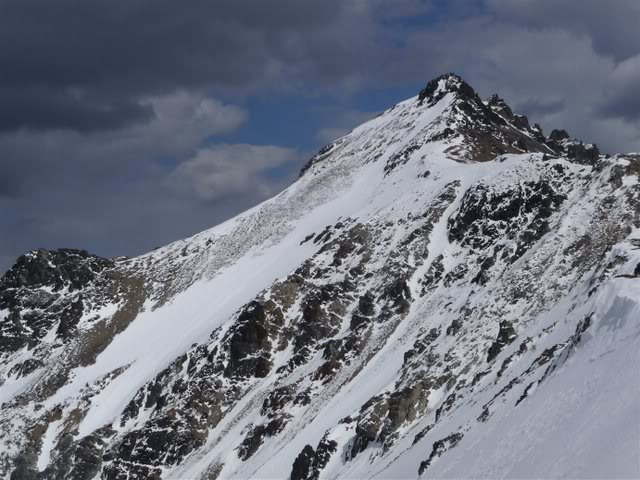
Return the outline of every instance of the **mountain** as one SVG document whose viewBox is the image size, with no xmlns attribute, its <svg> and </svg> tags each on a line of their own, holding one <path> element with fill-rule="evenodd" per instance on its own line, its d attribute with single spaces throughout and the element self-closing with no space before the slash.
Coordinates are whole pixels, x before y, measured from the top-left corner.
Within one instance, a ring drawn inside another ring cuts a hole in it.
<svg viewBox="0 0 640 480">
<path fill-rule="evenodd" d="M 418 95 L 400 103 L 321 149 L 306 165 L 297 181 L 277 196 L 216 227 L 136 258 L 104 259 L 80 250 L 35 250 L 19 258 L 0 283 L 0 477 L 15 479 L 62 479 L 377 478 L 639 477 L 640 469 L 640 154 L 601 155 L 596 146 L 573 139 L 563 130 L 547 135 L 495 95 L 483 101 L 464 80 L 450 73 L 430 81 Z"/>
</svg>

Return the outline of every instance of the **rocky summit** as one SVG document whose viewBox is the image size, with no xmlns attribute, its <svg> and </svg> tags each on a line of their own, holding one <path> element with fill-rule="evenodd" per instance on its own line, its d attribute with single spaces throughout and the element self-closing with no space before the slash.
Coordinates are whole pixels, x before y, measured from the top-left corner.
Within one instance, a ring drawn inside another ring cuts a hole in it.
<svg viewBox="0 0 640 480">
<path fill-rule="evenodd" d="M 463 79 L 450 73 L 430 81 L 423 90 L 321 149 L 305 166 L 296 182 L 273 198 L 212 229 L 138 257 L 105 259 L 80 250 L 32 251 L 20 257 L 0 282 L 0 478 L 89 480 L 271 478 L 299 480 L 326 478 L 603 478 L 640 477 L 640 154 L 601 155 L 596 146 L 574 139 L 563 129 L 546 134 L 495 94 L 484 101 Z"/>
</svg>

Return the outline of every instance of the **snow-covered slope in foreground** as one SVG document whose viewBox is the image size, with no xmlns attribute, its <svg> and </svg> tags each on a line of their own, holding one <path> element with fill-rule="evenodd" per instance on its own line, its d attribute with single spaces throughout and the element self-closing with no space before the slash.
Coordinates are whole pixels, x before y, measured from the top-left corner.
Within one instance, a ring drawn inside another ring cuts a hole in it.
<svg viewBox="0 0 640 480">
<path fill-rule="evenodd" d="M 640 155 L 607 156 L 557 130 L 547 137 L 495 95 L 483 102 L 461 78 L 449 74 L 430 82 L 420 95 L 397 105 L 322 149 L 306 166 L 299 180 L 279 195 L 217 227 L 137 258 L 103 259 L 78 250 L 33 251 L 19 259 L 0 284 L 0 477 L 22 479 L 407 478 L 640 477 Z"/>
</svg>

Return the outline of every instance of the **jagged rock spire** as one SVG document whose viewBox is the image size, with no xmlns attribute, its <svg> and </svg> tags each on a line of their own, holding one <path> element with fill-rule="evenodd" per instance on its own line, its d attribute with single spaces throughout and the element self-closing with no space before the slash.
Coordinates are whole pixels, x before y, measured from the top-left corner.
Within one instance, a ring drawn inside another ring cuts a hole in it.
<svg viewBox="0 0 640 480">
<path fill-rule="evenodd" d="M 468 84 L 459 76 L 453 73 L 447 73 L 431 80 L 420 92 L 418 96 L 421 105 L 426 101 L 429 105 L 436 103 L 448 93 L 456 93 L 460 96 L 469 98 L 478 97 L 473 88 Z"/>
</svg>

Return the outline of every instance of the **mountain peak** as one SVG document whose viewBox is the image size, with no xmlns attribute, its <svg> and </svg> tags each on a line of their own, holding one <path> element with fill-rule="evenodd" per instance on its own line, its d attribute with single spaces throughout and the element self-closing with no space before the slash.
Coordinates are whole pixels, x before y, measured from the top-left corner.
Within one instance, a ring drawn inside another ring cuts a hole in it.
<svg viewBox="0 0 640 480">
<path fill-rule="evenodd" d="M 325 146 L 307 162 L 300 172 L 301 177 L 311 168 L 329 158 L 334 158 L 347 138 L 359 138 L 367 144 L 366 139 L 372 136 L 379 139 L 380 151 L 371 154 L 374 159 L 382 156 L 386 147 L 395 150 L 399 139 L 408 143 L 390 158 L 384 168 L 385 174 L 408 162 L 414 153 L 429 144 L 431 149 L 442 150 L 442 155 L 450 159 L 464 163 L 490 161 L 503 154 L 539 153 L 554 156 L 563 156 L 577 163 L 594 164 L 600 156 L 597 146 L 573 139 L 563 130 L 554 130 L 547 139 L 538 123 L 531 126 L 526 116 L 515 113 L 502 97 L 495 93 L 483 101 L 473 88 L 458 75 L 449 73 L 433 78 L 419 93 L 418 99 L 399 103 L 370 121 L 358 127 L 345 137 L 339 138 Z"/>
<path fill-rule="evenodd" d="M 241 478 L 390 478 L 495 476 L 495 472 L 555 477 L 593 471 L 607 477 L 639 478 L 637 373 L 630 365 L 640 348 L 636 317 L 640 307 L 640 234 L 635 227 L 640 214 L 640 154 L 599 159 L 597 150 L 556 129 L 547 138 L 496 95 L 484 102 L 459 77 L 449 74 L 429 82 L 420 105 L 415 97 L 399 103 L 320 150 L 307 167 L 309 173 L 281 193 L 214 228 L 132 259 L 104 259 L 80 250 L 35 250 L 21 257 L 0 282 L 0 479 Z M 585 454 L 577 458 L 556 447 L 573 438 Z M 550 425 L 580 426 L 589 421 L 590 429 L 546 428 Z M 612 425 L 621 428 L 611 454 Z M 534 472 L 531 465 L 552 466 Z M 606 392 L 616 392 L 613 405 Z M 532 429 L 531 418 L 543 420 Z"/>
<path fill-rule="evenodd" d="M 464 97 L 476 97 L 477 95 L 473 88 L 459 76 L 453 73 L 447 73 L 433 79 L 419 92 L 418 98 L 421 105 L 426 101 L 428 105 L 432 105 L 441 99 L 448 93 L 454 93 Z"/>
<path fill-rule="evenodd" d="M 490 107 L 495 112 L 509 118 L 513 117 L 513 113 L 511 109 L 507 103 L 499 95 L 494 93 L 485 101 L 486 105 Z"/>
</svg>

